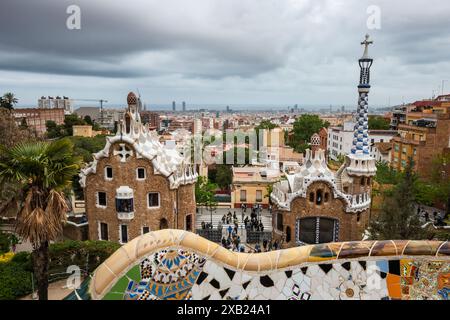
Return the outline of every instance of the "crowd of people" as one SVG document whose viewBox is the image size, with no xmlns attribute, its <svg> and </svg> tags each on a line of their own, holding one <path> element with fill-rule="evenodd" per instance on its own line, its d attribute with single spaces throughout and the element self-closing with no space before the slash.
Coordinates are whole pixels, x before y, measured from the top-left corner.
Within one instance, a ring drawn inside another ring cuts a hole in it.
<svg viewBox="0 0 450 320">
<path fill-rule="evenodd" d="M 269 240 L 265 239 L 262 242 L 262 246 L 260 243 L 256 243 L 254 247 L 248 246 L 247 247 L 243 244 L 241 242 L 240 236 L 233 232 L 226 237 L 222 237 L 221 243 L 224 248 L 237 252 L 257 253 L 266 252 L 279 249 L 281 247 L 278 241 Z"/>
<path fill-rule="evenodd" d="M 221 241 L 222 246 L 230 250 L 237 252 L 252 252 L 256 253 L 261 252 L 265 252 L 273 250 L 277 250 L 279 246 L 278 242 L 265 240 L 260 243 L 257 243 L 253 248 L 242 243 L 239 233 L 239 228 L 245 228 L 246 231 L 251 231 L 264 232 L 264 225 L 261 219 L 260 220 L 262 207 L 260 204 L 256 204 L 249 209 L 246 204 L 241 204 L 241 212 L 239 216 L 235 211 L 230 210 L 222 216 L 217 225 L 217 230 L 223 233 Z M 201 226 L 203 230 L 211 230 L 215 229 L 212 223 L 208 222 L 202 221 Z M 249 215 L 247 214 L 247 210 L 250 210 Z M 225 232 L 222 232 L 224 228 L 226 228 Z"/>
<path fill-rule="evenodd" d="M 418 209 L 418 213 L 420 218 L 425 222 L 434 222 L 432 223 L 436 226 L 446 226 L 443 215 L 434 210 L 432 214 L 431 214 L 426 210 L 422 208 L 419 205 Z"/>
</svg>

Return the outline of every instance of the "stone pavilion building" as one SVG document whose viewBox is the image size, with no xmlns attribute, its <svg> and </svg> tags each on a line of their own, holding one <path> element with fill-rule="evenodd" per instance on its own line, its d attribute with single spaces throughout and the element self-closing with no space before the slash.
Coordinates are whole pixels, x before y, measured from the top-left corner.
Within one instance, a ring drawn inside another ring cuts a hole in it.
<svg viewBox="0 0 450 320">
<path fill-rule="evenodd" d="M 359 61 L 360 69 L 360 82 L 358 86 L 359 98 L 351 152 L 347 155 L 344 163 L 338 171 L 334 172 L 328 168 L 324 150 L 320 148 L 321 140 L 318 134 L 313 135 L 311 141 L 311 149 L 307 150 L 303 165 L 294 173 L 286 175 L 286 179 L 274 185 L 271 198 L 275 205 L 273 213 L 273 238 L 279 240 L 284 247 L 340 241 L 346 241 L 361 240 L 368 224 L 371 199 L 371 181 L 376 172 L 375 160 L 370 156 L 368 126 L 368 95 L 370 88 L 370 70 L 373 60 L 368 55 L 368 47 L 371 42 L 366 35 L 366 40 L 361 43 L 366 46 L 363 56 Z"/>
<path fill-rule="evenodd" d="M 133 93 L 129 93 L 127 99 L 128 107 L 120 124 L 116 136 L 107 137 L 104 149 L 94 155 L 94 161 L 80 172 L 80 184 L 84 188 L 86 213 L 89 225 L 89 239 L 96 240 L 107 240 L 125 243 L 138 236 L 151 231 L 169 228 L 174 229 L 194 230 L 196 206 L 195 197 L 195 183 L 197 179 L 197 174 L 194 166 L 174 149 L 167 148 L 159 142 L 156 132 L 150 130 L 141 121 L 139 113 L 141 104 L 140 99 Z"/>
</svg>

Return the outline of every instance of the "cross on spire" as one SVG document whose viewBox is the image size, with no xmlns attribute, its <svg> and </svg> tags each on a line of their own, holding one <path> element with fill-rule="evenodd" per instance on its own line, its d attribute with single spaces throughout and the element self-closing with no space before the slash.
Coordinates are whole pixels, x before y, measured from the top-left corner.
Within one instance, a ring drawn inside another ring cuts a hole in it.
<svg viewBox="0 0 450 320">
<path fill-rule="evenodd" d="M 373 44 L 373 41 L 368 39 L 370 38 L 369 34 L 366 34 L 365 39 L 362 43 L 361 41 L 361 45 L 364 45 L 365 47 L 364 53 L 362 58 L 364 59 L 369 58 L 368 53 L 368 46 L 371 44 Z"/>
</svg>

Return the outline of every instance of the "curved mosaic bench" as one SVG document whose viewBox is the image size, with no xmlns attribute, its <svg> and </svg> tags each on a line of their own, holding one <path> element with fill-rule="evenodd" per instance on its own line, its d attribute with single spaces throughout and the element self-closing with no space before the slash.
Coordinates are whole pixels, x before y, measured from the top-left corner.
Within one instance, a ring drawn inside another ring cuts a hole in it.
<svg viewBox="0 0 450 320">
<path fill-rule="evenodd" d="M 255 254 L 232 252 L 195 234 L 180 230 L 162 230 L 145 234 L 123 246 L 97 268 L 90 282 L 89 292 L 92 299 L 130 299 L 134 300 L 181 299 L 281 299 L 286 300 L 339 299 L 448 299 L 450 290 L 450 243 L 434 241 L 369 241 L 334 243 L 306 246 Z"/>
</svg>

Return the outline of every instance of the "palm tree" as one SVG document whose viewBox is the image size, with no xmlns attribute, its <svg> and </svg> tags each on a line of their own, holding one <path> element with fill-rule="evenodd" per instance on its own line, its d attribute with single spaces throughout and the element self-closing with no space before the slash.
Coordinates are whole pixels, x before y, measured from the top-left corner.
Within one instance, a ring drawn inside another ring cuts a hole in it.
<svg viewBox="0 0 450 320">
<path fill-rule="evenodd" d="M 19 186 L 16 196 L 19 206 L 17 218 L 16 231 L 19 236 L 29 241 L 33 247 L 32 258 L 34 271 L 37 282 L 39 300 L 48 300 L 48 247 L 50 241 L 55 241 L 62 232 L 63 225 L 66 219 L 67 205 L 63 191 L 66 187 L 70 186 L 72 178 L 77 173 L 81 163 L 79 158 L 73 156 L 73 145 L 67 138 L 51 142 L 23 142 L 9 148 L 0 145 L 0 183 L 14 183 Z"/>
<path fill-rule="evenodd" d="M 8 109 L 13 109 L 14 105 L 18 103 L 18 100 L 13 93 L 9 92 L 3 95 L 1 103 L 2 107 L 4 107 Z"/>
</svg>

